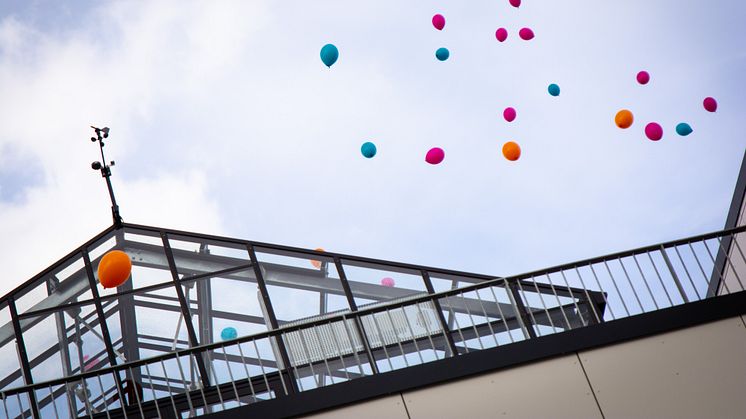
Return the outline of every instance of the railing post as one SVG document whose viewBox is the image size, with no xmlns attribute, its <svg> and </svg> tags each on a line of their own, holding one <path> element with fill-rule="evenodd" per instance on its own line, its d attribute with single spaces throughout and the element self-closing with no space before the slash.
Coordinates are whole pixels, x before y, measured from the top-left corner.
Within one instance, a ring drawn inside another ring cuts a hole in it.
<svg viewBox="0 0 746 419">
<path fill-rule="evenodd" d="M 676 287 L 677 287 L 684 302 L 688 304 L 689 300 L 685 292 L 675 271 L 671 262 L 663 245 L 661 245 L 660 248 L 661 253 L 668 268 L 672 278 L 675 283 Z"/>
<path fill-rule="evenodd" d="M 436 310 L 438 319 L 444 332 L 445 337 L 447 341 L 447 344 L 453 356 L 457 356 L 458 352 L 449 327 L 443 313 L 439 300 L 436 298 L 432 298 L 431 300 Z M 434 294 L 435 292 L 429 273 L 425 270 L 421 270 L 421 274 L 425 282 L 426 289 L 430 295 Z"/>
</svg>

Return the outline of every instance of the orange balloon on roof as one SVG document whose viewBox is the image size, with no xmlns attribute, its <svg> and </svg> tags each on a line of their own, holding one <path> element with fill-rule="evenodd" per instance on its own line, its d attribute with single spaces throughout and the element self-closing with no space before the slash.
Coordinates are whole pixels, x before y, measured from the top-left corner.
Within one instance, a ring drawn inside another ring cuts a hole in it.
<svg viewBox="0 0 746 419">
<path fill-rule="evenodd" d="M 320 269 L 321 267 L 321 261 L 315 260 L 311 260 L 310 262 L 316 269 Z M 324 249 L 322 248 L 316 248 L 315 251 L 320 252 L 324 252 Z"/>
<path fill-rule="evenodd" d="M 628 110 L 624 109 L 618 112 L 615 117 L 615 122 L 618 127 L 624 129 L 629 128 L 633 124 L 634 118 L 632 112 Z"/>
<path fill-rule="evenodd" d="M 120 250 L 112 250 L 104 255 L 98 265 L 98 275 L 100 284 L 105 288 L 115 288 L 127 281 L 131 273 L 132 264 L 129 256 L 124 252 Z"/>
<path fill-rule="evenodd" d="M 504 156 L 507 160 L 514 161 L 518 160 L 521 154 L 521 150 L 519 145 L 513 141 L 509 141 L 504 144 L 502 148 L 502 152 Z"/>
</svg>

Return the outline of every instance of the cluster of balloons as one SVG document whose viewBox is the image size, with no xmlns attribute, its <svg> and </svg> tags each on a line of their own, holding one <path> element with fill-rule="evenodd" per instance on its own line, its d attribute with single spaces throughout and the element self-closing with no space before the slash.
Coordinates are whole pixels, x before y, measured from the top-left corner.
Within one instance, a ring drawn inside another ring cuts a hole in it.
<svg viewBox="0 0 746 419">
<path fill-rule="evenodd" d="M 115 288 L 121 285 L 128 280 L 131 274 L 132 263 L 129 256 L 124 252 L 120 250 L 113 250 L 108 252 L 104 255 L 99 263 L 97 271 L 100 284 L 105 288 Z"/>
<path fill-rule="evenodd" d="M 631 111 L 627 109 L 622 109 L 616 113 L 614 120 L 617 127 L 621 129 L 626 129 L 632 126 L 634 122 L 634 117 Z M 660 141 L 663 137 L 663 128 L 658 122 L 650 122 L 645 126 L 644 131 L 647 138 L 652 141 Z M 675 130 L 678 135 L 684 137 L 690 135 L 693 131 L 692 126 L 684 121 L 676 125 Z M 703 100 L 703 106 L 706 111 L 714 113 L 717 109 L 717 102 L 713 97 L 708 97 Z M 637 73 L 636 78 L 637 82 L 641 85 L 647 85 L 650 81 L 650 74 L 646 71 L 642 70 Z"/>
<path fill-rule="evenodd" d="M 518 34 L 521 39 L 525 41 L 529 41 L 535 37 L 533 30 L 527 27 L 524 27 L 519 30 Z M 496 39 L 501 43 L 507 40 L 508 36 L 508 32 L 506 28 L 501 27 L 496 30 L 495 35 Z M 509 0 L 510 5 L 516 8 L 519 8 L 521 4 L 521 0 Z"/>
</svg>

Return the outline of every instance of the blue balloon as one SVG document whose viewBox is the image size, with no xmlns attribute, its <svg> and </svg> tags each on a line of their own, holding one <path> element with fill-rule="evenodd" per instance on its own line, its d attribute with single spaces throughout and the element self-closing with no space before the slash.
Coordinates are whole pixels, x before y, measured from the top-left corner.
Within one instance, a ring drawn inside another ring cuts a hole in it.
<svg viewBox="0 0 746 419">
<path fill-rule="evenodd" d="M 235 328 L 231 327 L 225 327 L 221 332 L 221 339 L 224 340 L 228 340 L 235 339 L 237 336 L 237 331 Z"/>
<path fill-rule="evenodd" d="M 375 156 L 377 151 L 376 145 L 371 142 L 366 142 L 362 144 L 361 148 L 361 152 L 363 156 L 367 158 L 371 158 Z"/>
<path fill-rule="evenodd" d="M 330 67 L 337 61 L 339 54 L 338 50 L 336 46 L 332 44 L 327 44 L 322 47 L 320 54 L 321 59 L 324 64 Z"/>
<path fill-rule="evenodd" d="M 676 131 L 678 135 L 682 136 L 686 136 L 692 133 L 694 131 L 693 130 L 689 124 L 685 123 L 681 122 L 683 123 L 679 123 L 676 127 Z"/>
<path fill-rule="evenodd" d="M 560 87 L 556 84 L 553 83 L 548 86 L 548 91 L 550 95 L 555 97 L 560 95 Z"/>
<path fill-rule="evenodd" d="M 442 47 L 437 50 L 435 54 L 437 59 L 441 61 L 444 61 L 448 59 L 450 54 L 448 49 Z"/>
</svg>

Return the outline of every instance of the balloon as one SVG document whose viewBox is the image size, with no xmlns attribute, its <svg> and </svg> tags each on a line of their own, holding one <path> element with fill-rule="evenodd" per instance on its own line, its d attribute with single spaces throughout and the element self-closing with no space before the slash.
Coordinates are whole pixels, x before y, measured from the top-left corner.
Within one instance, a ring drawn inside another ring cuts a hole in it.
<svg viewBox="0 0 746 419">
<path fill-rule="evenodd" d="M 520 158 L 521 152 L 520 146 L 516 143 L 512 141 L 509 141 L 504 144 L 502 148 L 502 152 L 505 158 L 510 161 L 515 161 Z"/>
<path fill-rule="evenodd" d="M 503 114 L 504 118 L 507 122 L 511 122 L 516 119 L 517 114 L 515 109 L 511 107 L 508 107 L 504 109 Z"/>
<path fill-rule="evenodd" d="M 336 46 L 332 44 L 326 44 L 321 50 L 320 55 L 322 62 L 328 67 L 330 67 L 337 61 L 339 54 L 338 50 Z"/>
<path fill-rule="evenodd" d="M 689 124 L 682 122 L 683 123 L 679 123 L 676 127 L 676 131 L 678 135 L 683 136 L 687 136 L 693 132 L 693 130 Z"/>
<path fill-rule="evenodd" d="M 223 341 L 228 340 L 235 339 L 237 336 L 237 331 L 235 328 L 231 327 L 225 327 L 221 332 L 221 338 Z"/>
<path fill-rule="evenodd" d="M 117 287 L 127 281 L 131 273 L 132 264 L 129 256 L 124 252 L 120 250 L 113 250 L 108 252 L 104 255 L 99 263 L 97 270 L 100 284 L 105 288 L 112 288 Z"/>
<path fill-rule="evenodd" d="M 508 35 L 508 33 L 506 29 L 504 28 L 498 28 L 495 34 L 496 38 L 499 42 L 503 42 L 507 39 Z"/>
<path fill-rule="evenodd" d="M 548 91 L 551 96 L 555 96 L 553 97 L 559 96 L 560 92 L 560 87 L 556 84 L 553 83 L 548 86 Z"/>
<path fill-rule="evenodd" d="M 624 109 L 618 112 L 615 117 L 615 122 L 618 127 L 622 129 L 628 128 L 633 124 L 634 118 L 632 112 L 628 110 Z"/>
<path fill-rule="evenodd" d="M 435 14 L 432 19 L 432 23 L 434 27 L 438 30 L 442 30 L 444 28 L 445 24 L 445 17 L 440 14 Z"/>
<path fill-rule="evenodd" d="M 376 145 L 371 142 L 366 142 L 362 144 L 361 148 L 361 152 L 363 156 L 367 158 L 371 158 L 375 156 L 377 151 Z"/>
<path fill-rule="evenodd" d="M 90 356 L 88 355 L 84 355 L 83 360 L 83 372 L 86 372 L 94 368 L 98 365 L 98 360 L 94 359 L 95 360 L 90 360 Z"/>
<path fill-rule="evenodd" d="M 437 50 L 435 55 L 438 60 L 443 61 L 447 60 L 448 59 L 450 54 L 448 49 L 442 47 Z"/>
<path fill-rule="evenodd" d="M 513 7 L 518 8 L 519 8 L 521 4 L 521 0 L 509 0 L 509 2 Z"/>
<path fill-rule="evenodd" d="M 427 163 L 434 165 L 441 163 L 444 159 L 445 155 L 444 150 L 438 147 L 434 147 L 429 150 L 426 155 L 425 159 Z"/>
<path fill-rule="evenodd" d="M 652 122 L 647 124 L 645 128 L 645 133 L 648 138 L 653 141 L 659 141 L 663 135 L 663 131 L 661 126 L 658 123 Z"/>
<path fill-rule="evenodd" d="M 320 269 L 321 267 L 321 261 L 315 260 L 310 260 L 310 262 L 316 269 Z M 317 248 L 313 250 L 317 252 L 324 252 L 324 249 L 322 248 Z"/>
<path fill-rule="evenodd" d="M 533 39 L 535 35 L 533 31 L 529 28 L 521 28 L 519 32 L 519 37 L 524 40 L 527 41 Z"/>
<path fill-rule="evenodd" d="M 383 277 L 380 282 L 382 286 L 389 287 L 393 287 L 395 286 L 395 282 L 393 278 L 387 277 Z"/>
<path fill-rule="evenodd" d="M 650 80 L 650 76 L 648 72 L 646 71 L 640 71 L 639 73 L 638 71 L 636 78 L 639 84 L 644 85 L 646 85 Z"/>
<path fill-rule="evenodd" d="M 703 104 L 704 108 L 709 112 L 716 112 L 717 108 L 718 105 L 716 100 L 712 97 L 708 97 L 704 99 Z"/>
</svg>

